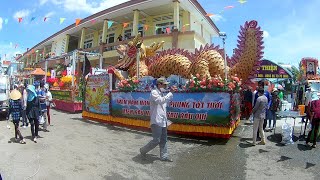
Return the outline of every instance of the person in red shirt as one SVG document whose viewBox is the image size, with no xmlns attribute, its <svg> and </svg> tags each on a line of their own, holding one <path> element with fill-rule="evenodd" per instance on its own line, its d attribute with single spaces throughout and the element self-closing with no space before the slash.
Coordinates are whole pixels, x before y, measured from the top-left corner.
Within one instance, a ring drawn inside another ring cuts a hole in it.
<svg viewBox="0 0 320 180">
<path fill-rule="evenodd" d="M 317 93 L 318 99 L 319 100 L 314 100 L 311 102 L 310 113 L 311 116 L 310 117 L 312 128 L 310 132 L 308 134 L 306 142 L 306 145 L 309 145 L 310 139 L 313 131 L 313 143 L 312 147 L 315 148 L 316 146 L 317 137 L 320 123 L 320 92 Z"/>
</svg>

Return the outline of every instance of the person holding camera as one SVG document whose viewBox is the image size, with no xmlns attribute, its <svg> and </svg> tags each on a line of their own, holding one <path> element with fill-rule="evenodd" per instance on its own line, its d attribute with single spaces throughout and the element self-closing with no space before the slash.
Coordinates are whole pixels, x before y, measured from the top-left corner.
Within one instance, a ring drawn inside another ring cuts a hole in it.
<svg viewBox="0 0 320 180">
<path fill-rule="evenodd" d="M 160 160 L 162 161 L 173 162 L 169 157 L 167 149 L 167 129 L 171 122 L 167 119 L 167 112 L 166 110 L 167 104 L 173 97 L 174 88 L 171 88 L 169 93 L 165 95 L 164 93 L 166 90 L 168 83 L 164 77 L 162 77 L 157 79 L 156 83 L 156 87 L 151 91 L 150 98 L 150 120 L 152 135 L 153 139 L 147 144 L 144 147 L 140 148 L 140 152 L 141 156 L 145 159 L 147 153 L 159 145 L 160 149 Z"/>
</svg>

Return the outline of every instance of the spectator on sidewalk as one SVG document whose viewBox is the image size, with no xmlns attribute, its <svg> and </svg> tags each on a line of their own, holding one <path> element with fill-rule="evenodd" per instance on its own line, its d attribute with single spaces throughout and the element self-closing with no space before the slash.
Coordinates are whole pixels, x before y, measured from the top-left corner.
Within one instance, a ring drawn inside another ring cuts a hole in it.
<svg viewBox="0 0 320 180">
<path fill-rule="evenodd" d="M 310 117 L 312 128 L 308 134 L 306 142 L 306 145 L 309 145 L 309 141 L 310 143 L 312 132 L 313 134 L 313 143 L 312 147 L 315 148 L 316 146 L 317 138 L 320 122 L 320 92 L 317 93 L 318 99 L 316 100 L 311 101 L 310 106 L 310 113 L 311 113 Z"/>
<path fill-rule="evenodd" d="M 276 122 L 276 113 L 279 109 L 280 103 L 280 98 L 278 96 L 278 90 L 275 88 L 274 88 L 271 94 L 272 95 L 271 102 L 269 109 L 269 117 L 268 115 L 269 123 L 269 130 L 273 130 L 275 128 Z M 271 125 L 271 121 L 273 121 L 272 128 Z"/>
<path fill-rule="evenodd" d="M 306 92 L 305 93 L 304 99 L 305 105 L 306 121 L 304 121 L 304 117 L 302 118 L 302 122 L 308 123 L 309 118 L 310 120 L 309 106 L 312 100 L 312 94 L 311 89 L 312 88 L 308 87 Z"/>
<path fill-rule="evenodd" d="M 7 116 L 7 118 L 8 120 L 11 114 L 12 119 L 15 129 L 15 138 L 17 142 L 18 140 L 19 139 L 21 140 L 19 141 L 21 144 L 25 144 L 26 142 L 19 129 L 19 123 L 21 115 L 22 105 L 21 100 L 21 96 L 22 96 L 20 92 L 16 89 L 15 89 L 10 92 L 9 108 L 9 112 Z"/>
<path fill-rule="evenodd" d="M 39 118 L 41 110 L 40 103 L 39 99 L 36 92 L 35 86 L 32 85 L 28 85 L 27 90 L 27 94 L 28 94 L 27 98 L 27 102 L 26 113 L 29 120 L 29 122 L 31 125 L 31 130 L 32 138 L 35 143 L 37 142 L 38 133 L 39 129 Z"/>
<path fill-rule="evenodd" d="M 249 120 L 250 114 L 251 116 L 252 106 L 253 94 L 251 88 L 252 87 L 247 86 L 245 87 L 244 96 L 244 118 L 248 120 Z"/>
<path fill-rule="evenodd" d="M 300 90 L 298 92 L 298 105 L 302 105 L 303 103 L 303 96 L 304 92 L 303 87 L 300 87 Z"/>
<path fill-rule="evenodd" d="M 50 112 L 51 104 L 53 103 L 52 100 L 52 95 L 49 89 L 49 85 L 47 83 L 44 87 L 45 89 L 45 93 L 46 101 L 45 99 L 46 104 L 47 112 L 48 125 L 51 125 L 51 121 Z"/>
<path fill-rule="evenodd" d="M 264 90 L 264 94 L 266 97 L 268 101 L 268 107 L 270 107 L 271 101 L 271 96 L 268 90 L 268 83 L 270 83 L 266 80 L 260 80 L 258 83 L 258 89 L 262 89 Z M 263 129 L 264 131 L 267 125 L 267 119 L 268 109 L 266 109 L 266 111 L 263 125 Z M 254 102 L 253 107 L 254 107 L 258 97 L 258 92 L 256 92 L 254 96 Z M 259 137 L 259 134 L 256 136 Z"/>
<path fill-rule="evenodd" d="M 266 112 L 268 104 L 268 100 L 266 96 L 264 94 L 264 89 L 258 89 L 258 96 L 259 96 L 256 101 L 255 105 L 252 111 L 254 117 L 253 128 L 253 143 L 254 147 L 256 145 L 257 135 L 258 129 L 259 131 L 261 136 L 261 140 L 260 144 L 264 145 L 266 144 L 265 139 L 265 137 L 263 129 L 264 120 L 266 116 Z"/>
<path fill-rule="evenodd" d="M 27 98 L 27 92 L 26 87 L 27 89 L 27 84 L 21 84 L 20 87 L 20 92 L 22 95 L 21 99 L 22 107 L 21 115 L 22 119 L 22 127 L 25 128 L 29 126 L 29 125 L 26 115 Z"/>
</svg>

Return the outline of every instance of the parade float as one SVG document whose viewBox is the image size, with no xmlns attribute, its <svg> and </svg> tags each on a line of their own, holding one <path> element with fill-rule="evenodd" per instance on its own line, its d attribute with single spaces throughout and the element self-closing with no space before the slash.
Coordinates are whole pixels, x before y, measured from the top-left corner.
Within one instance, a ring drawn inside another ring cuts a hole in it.
<svg viewBox="0 0 320 180">
<path fill-rule="evenodd" d="M 81 80 L 81 76 L 78 72 L 82 70 L 80 59 L 84 59 L 84 53 L 88 56 L 100 56 L 99 54 L 95 53 L 84 52 L 76 50 L 76 51 L 70 53 L 59 57 L 50 58 L 46 59 L 45 64 L 46 69 L 47 73 L 46 72 L 47 79 L 46 77 L 46 82 L 50 84 L 51 88 L 50 90 L 52 94 L 56 109 L 73 113 L 82 111 L 82 92 L 81 94 L 83 83 Z"/>
<path fill-rule="evenodd" d="M 219 46 L 209 45 L 202 46 L 193 53 L 182 49 L 171 49 L 158 52 L 164 42 L 155 43 L 150 46 L 145 46 L 141 37 L 137 36 L 125 46 L 119 46 L 118 51 L 123 57 L 118 64 L 108 69 L 108 74 L 103 74 L 88 77 L 85 96 L 85 106 L 82 116 L 88 119 L 139 129 L 148 130 L 150 126 L 149 98 L 151 89 L 155 78 L 165 76 L 170 83 L 169 87 L 174 85 L 177 89 L 172 100 L 168 103 L 167 112 L 168 118 L 174 123 L 167 129 L 172 133 L 196 136 L 214 137 L 223 138 L 230 138 L 240 119 L 240 97 L 239 92 L 241 84 L 251 83 L 249 79 L 253 78 L 263 54 L 262 32 L 258 26 L 256 21 L 250 21 L 241 26 L 240 34 L 237 48 L 233 57 L 229 59 L 229 66 L 224 65 L 223 50 Z M 112 78 L 118 79 L 117 87 L 114 91 L 112 88 L 113 83 Z M 128 72 L 128 78 L 123 75 L 120 70 Z M 228 77 L 224 77 L 227 70 Z"/>
</svg>

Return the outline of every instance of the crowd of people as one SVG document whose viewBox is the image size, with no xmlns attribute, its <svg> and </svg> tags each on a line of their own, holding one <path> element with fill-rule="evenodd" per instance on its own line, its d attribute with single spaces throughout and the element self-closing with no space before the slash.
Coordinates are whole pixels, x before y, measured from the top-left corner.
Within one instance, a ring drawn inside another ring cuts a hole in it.
<svg viewBox="0 0 320 180">
<path fill-rule="evenodd" d="M 32 140 L 36 143 L 39 136 L 39 125 L 42 124 L 44 132 L 48 132 L 47 127 L 51 125 L 50 116 L 50 108 L 52 103 L 52 95 L 49 89 L 49 85 L 42 82 L 36 82 L 32 85 L 22 84 L 18 85 L 14 85 L 14 89 L 10 93 L 9 108 L 9 112 L 7 116 L 8 121 L 11 115 L 15 130 L 15 140 L 21 144 L 25 144 L 26 142 L 25 138 L 23 137 L 19 128 L 20 121 L 22 121 L 21 127 L 26 128 L 30 127 L 31 130 Z"/>
<path fill-rule="evenodd" d="M 281 110 L 281 106 L 283 99 L 283 92 L 275 88 L 270 92 L 267 90 L 269 89 L 268 82 L 264 80 L 258 81 L 258 86 L 256 90 L 252 92 L 252 88 L 248 86 L 244 88 L 243 95 L 243 118 L 253 121 L 253 145 L 256 145 L 257 138 L 261 135 L 261 141 L 259 144 L 265 145 L 266 144 L 264 132 L 271 132 L 276 126 L 277 112 Z M 302 123 L 305 123 L 305 129 L 309 120 L 311 124 L 311 130 L 308 134 L 306 141 L 306 145 L 308 145 L 311 139 L 312 139 L 313 143 L 312 147 L 316 147 L 316 138 L 311 138 L 312 137 L 317 137 L 320 121 L 320 92 L 311 92 L 311 88 L 307 86 L 307 91 L 303 93 L 303 88 L 300 89 L 298 93 L 298 104 L 302 104 L 305 105 L 305 112 L 306 116 L 302 118 Z M 305 130 L 304 134 L 305 137 Z"/>
</svg>

